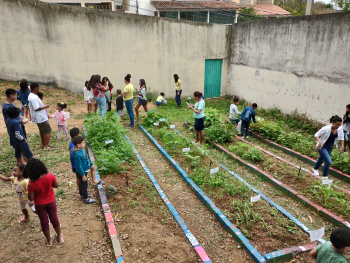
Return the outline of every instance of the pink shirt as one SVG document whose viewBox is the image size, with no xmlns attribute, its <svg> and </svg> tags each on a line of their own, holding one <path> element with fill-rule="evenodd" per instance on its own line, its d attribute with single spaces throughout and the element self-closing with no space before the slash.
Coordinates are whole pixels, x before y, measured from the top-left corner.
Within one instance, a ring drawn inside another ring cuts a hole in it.
<svg viewBox="0 0 350 263">
<path fill-rule="evenodd" d="M 66 126 L 67 124 L 67 115 L 64 111 L 63 109 L 60 113 L 57 109 L 55 113 L 56 114 L 51 115 L 52 118 L 56 118 L 56 124 L 62 126 Z"/>
<path fill-rule="evenodd" d="M 105 90 L 104 92 L 105 87 L 102 84 L 98 83 L 95 86 L 94 90 L 93 88 L 94 96 L 97 98 L 103 98 L 105 95 Z"/>
</svg>

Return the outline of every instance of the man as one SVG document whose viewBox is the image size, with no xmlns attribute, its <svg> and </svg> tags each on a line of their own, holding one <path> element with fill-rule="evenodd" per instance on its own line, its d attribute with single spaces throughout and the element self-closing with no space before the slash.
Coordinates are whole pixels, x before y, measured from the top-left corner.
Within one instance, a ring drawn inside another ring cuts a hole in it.
<svg viewBox="0 0 350 263">
<path fill-rule="evenodd" d="M 31 92 L 28 97 L 29 105 L 30 112 L 32 117 L 32 122 L 37 124 L 38 128 L 39 128 L 42 146 L 43 150 L 55 150 L 55 149 L 49 146 L 52 130 L 50 124 L 48 120 L 48 117 L 46 109 L 49 108 L 49 105 L 44 105 L 41 100 L 37 95 L 39 91 L 39 84 L 37 83 L 33 83 L 29 86 L 31 86 Z"/>
<path fill-rule="evenodd" d="M 246 107 L 241 114 L 241 133 L 242 137 L 248 138 L 249 134 L 249 128 L 251 120 L 253 120 L 254 123 L 256 123 L 255 116 L 255 109 L 257 108 L 257 104 L 255 103 L 253 103 L 251 107 Z"/>
</svg>

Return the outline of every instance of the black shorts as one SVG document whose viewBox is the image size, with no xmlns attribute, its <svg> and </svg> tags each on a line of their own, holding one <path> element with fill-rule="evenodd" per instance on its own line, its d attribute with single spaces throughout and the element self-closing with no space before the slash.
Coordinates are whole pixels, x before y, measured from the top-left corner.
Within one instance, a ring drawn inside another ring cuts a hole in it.
<svg viewBox="0 0 350 263">
<path fill-rule="evenodd" d="M 198 118 L 200 119 L 195 118 L 195 123 L 194 127 L 196 131 L 200 131 L 204 130 L 204 117 L 202 118 Z"/>
</svg>

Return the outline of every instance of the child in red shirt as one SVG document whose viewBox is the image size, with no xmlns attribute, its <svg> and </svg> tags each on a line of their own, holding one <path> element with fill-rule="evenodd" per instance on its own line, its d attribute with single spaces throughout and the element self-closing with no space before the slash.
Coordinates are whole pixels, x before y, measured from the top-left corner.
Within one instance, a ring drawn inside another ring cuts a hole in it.
<svg viewBox="0 0 350 263">
<path fill-rule="evenodd" d="M 28 198 L 31 202 L 31 204 L 34 202 L 36 210 L 40 220 L 42 230 L 46 238 L 46 242 L 47 246 L 52 247 L 53 241 L 50 235 L 49 224 L 48 216 L 54 228 L 57 235 L 56 239 L 58 243 L 64 243 L 63 235 L 61 234 L 60 225 L 57 215 L 57 210 L 53 188 L 58 188 L 58 183 L 56 180 L 55 176 L 48 172 L 43 162 L 35 158 L 31 158 L 28 162 L 26 169 L 26 176 L 28 176 L 30 180 L 28 187 Z"/>
</svg>

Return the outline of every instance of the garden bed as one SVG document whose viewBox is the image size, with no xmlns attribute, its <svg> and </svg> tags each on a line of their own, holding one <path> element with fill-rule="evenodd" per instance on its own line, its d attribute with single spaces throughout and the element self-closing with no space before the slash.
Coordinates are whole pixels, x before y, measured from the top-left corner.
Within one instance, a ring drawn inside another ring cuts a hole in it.
<svg viewBox="0 0 350 263">
<path fill-rule="evenodd" d="M 278 210 L 274 208 L 262 201 L 257 201 L 260 203 L 251 203 L 249 198 L 255 194 L 242 183 L 236 180 L 228 173 L 222 170 L 215 174 L 209 175 L 210 163 L 210 158 L 201 152 L 191 143 L 180 137 L 173 132 L 166 128 L 152 129 L 151 133 L 161 141 L 160 143 L 177 161 L 191 178 L 217 205 L 232 222 L 235 223 L 242 232 L 259 251 L 266 253 L 287 247 L 304 244 L 310 237 L 291 221 L 280 214 Z M 182 148 L 190 147 L 191 151 L 183 153 Z"/>
</svg>

